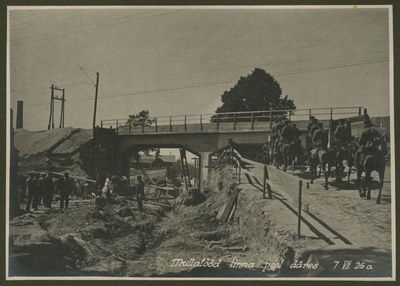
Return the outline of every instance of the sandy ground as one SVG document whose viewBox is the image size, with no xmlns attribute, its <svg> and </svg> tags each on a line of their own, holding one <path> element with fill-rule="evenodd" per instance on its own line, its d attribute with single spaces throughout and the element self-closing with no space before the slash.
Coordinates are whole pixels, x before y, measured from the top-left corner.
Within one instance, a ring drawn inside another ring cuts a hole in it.
<svg viewBox="0 0 400 286">
<path fill-rule="evenodd" d="M 326 273 L 335 276 L 390 276 L 392 264 L 392 204 L 390 172 L 390 166 L 386 167 L 385 177 L 381 204 L 376 204 L 377 188 L 377 173 L 373 174 L 375 180 L 370 201 L 360 197 L 356 185 L 356 174 L 351 174 L 350 183 L 346 181 L 335 184 L 333 175 L 329 180 L 329 190 L 324 190 L 322 178 L 317 179 L 307 190 L 304 180 L 302 191 L 303 208 L 302 212 L 303 218 L 301 225 L 301 239 L 294 243 L 294 247 L 304 253 L 312 253 L 324 267 Z M 291 232 L 291 236 L 297 236 L 297 218 L 299 185 L 297 178 L 308 178 L 307 172 L 296 171 L 295 174 L 303 176 L 296 178 L 273 168 L 269 168 L 269 176 L 272 181 L 281 187 L 283 191 L 272 188 L 274 199 L 266 202 L 273 211 L 274 221 L 284 229 Z M 262 179 L 263 167 L 257 164 L 251 167 L 245 176 L 245 183 L 251 182 L 246 189 L 262 191 L 262 186 L 257 183 L 257 177 Z M 345 263 L 351 263 L 350 269 L 346 269 Z M 280 200 L 280 204 L 271 202 Z"/>
<path fill-rule="evenodd" d="M 298 185 L 297 180 L 277 170 L 270 170 L 268 174 L 276 179 L 285 191 L 284 195 L 273 189 L 273 199 L 263 199 L 262 188 L 256 178 L 263 170 L 255 166 L 246 174 L 242 172 L 238 201 L 234 218 L 226 224 L 220 223 L 216 218 L 229 197 L 227 193 L 230 182 L 238 179 L 233 168 L 223 170 L 212 176 L 205 202 L 195 206 L 183 206 L 185 196 L 178 198 L 174 212 L 169 208 L 145 204 L 144 212 L 139 214 L 136 202 L 129 198 L 118 198 L 115 203 L 100 207 L 94 206 L 94 199 L 84 200 L 72 197 L 70 208 L 61 210 L 55 201 L 51 210 L 43 209 L 17 217 L 10 221 L 10 233 L 12 246 L 10 250 L 10 274 L 19 276 L 92 276 L 153 277 L 254 277 L 264 278 L 282 276 L 300 277 L 305 276 L 337 277 L 389 277 L 391 273 L 391 216 L 390 175 L 386 172 L 382 205 L 375 204 L 376 190 L 373 191 L 373 200 L 368 201 L 359 197 L 353 184 L 331 185 L 329 191 L 324 191 L 321 178 L 303 192 L 303 199 L 308 205 L 308 212 L 303 210 L 303 220 L 301 224 L 301 238 L 297 240 L 297 207 L 295 202 Z M 294 250 L 293 263 L 311 263 L 318 264 L 317 270 L 291 269 L 283 275 L 280 266 L 269 266 L 268 263 L 282 263 L 283 253 L 288 247 Z M 175 265 L 174 261 L 188 263 L 205 259 L 211 263 L 218 263 L 218 267 L 195 267 L 191 265 Z M 212 188 L 222 181 L 222 190 Z M 284 196 L 292 196 L 289 200 Z"/>
</svg>

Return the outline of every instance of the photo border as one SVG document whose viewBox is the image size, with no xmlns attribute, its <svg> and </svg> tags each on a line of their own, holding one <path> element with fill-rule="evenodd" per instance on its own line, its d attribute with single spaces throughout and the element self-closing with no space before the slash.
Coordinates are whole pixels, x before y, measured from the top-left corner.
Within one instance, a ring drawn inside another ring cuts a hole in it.
<svg viewBox="0 0 400 286">
<path fill-rule="evenodd" d="M 398 128 L 394 128 L 399 124 L 400 116 L 393 111 L 400 110 L 399 99 L 396 99 L 395 93 L 399 88 L 400 85 L 398 77 L 399 71 L 398 65 L 394 66 L 394 62 L 399 62 L 399 56 L 396 50 L 398 50 L 400 39 L 398 26 L 400 28 L 399 17 L 400 10 L 398 1 L 387 1 L 383 3 L 380 1 L 355 1 L 351 3 L 347 1 L 332 1 L 326 0 L 321 3 L 314 3 L 317 1 L 252 1 L 248 2 L 243 1 L 232 3 L 232 1 L 209 1 L 204 2 L 196 1 L 133 1 L 99 1 L 94 2 L 86 1 L 53 1 L 13 1 L 2 1 L 0 13 L 2 22 L 1 29 L 1 34 L 3 41 L 2 58 L 7 62 L 6 44 L 7 40 L 7 6 L 64 6 L 68 5 L 87 6 L 128 6 L 165 5 L 174 5 L 178 6 L 185 5 L 227 5 L 242 6 L 265 5 L 269 6 L 316 5 L 320 6 L 355 5 L 392 5 L 393 31 L 393 43 L 392 47 L 394 57 L 391 65 L 393 65 L 393 83 L 390 88 L 393 89 L 390 96 L 393 96 L 393 104 L 391 104 L 391 133 L 391 148 L 396 151 L 391 154 L 393 162 L 399 162 L 400 158 L 396 146 L 399 139 Z M 142 285 L 154 285 L 155 281 L 158 285 L 187 285 L 187 283 L 198 285 L 203 285 L 206 279 L 208 285 L 233 285 L 246 281 L 246 285 L 251 284 L 267 284 L 281 283 L 297 285 L 310 285 L 310 283 L 326 284 L 324 279 L 302 281 L 303 279 L 296 278 L 292 279 L 284 280 L 263 279 L 263 281 L 243 278 L 222 278 L 222 280 L 209 278 L 198 280 L 179 279 L 165 280 L 159 280 L 155 278 L 151 280 L 134 279 L 124 280 L 117 280 L 107 277 L 101 278 L 104 281 L 94 280 L 89 277 L 81 277 L 85 279 L 77 281 L 74 279 L 62 281 L 58 280 L 56 284 L 66 285 L 70 285 L 74 284 L 79 285 L 109 285 L 110 281 L 114 283 L 126 283 Z M 3 80 L 1 85 L 3 92 L 6 96 L 2 97 L 1 106 L 1 113 L 4 117 L 0 128 L 3 138 L 7 138 L 8 123 L 9 110 L 7 110 L 7 81 Z M 43 280 L 40 278 L 34 281 L 36 282 L 11 280 L 5 281 L 6 285 L 10 284 L 27 285 L 40 281 L 40 285 L 54 285 L 54 280 Z M 328 284 L 340 282 L 341 285 L 345 281 L 353 285 L 366 285 L 365 281 L 349 279 L 333 278 L 325 280 Z M 9 163 L 9 158 L 1 166 L 1 181 L 5 184 L 7 180 L 6 174 Z M 0 192 L 1 208 L 6 211 L 8 207 L 6 192 Z M 8 154 L 7 141 L 2 140 L 1 145 L 1 154 L 4 158 L 8 158 Z M 1 217 L 1 226 L 6 234 L 6 212 L 2 212 Z M 6 253 L 5 245 L 8 243 L 4 235 L 0 240 L 2 253 Z M 5 266 L 5 259 L 2 259 L 1 281 L 6 278 Z M 392 178 L 399 177 L 400 173 L 398 167 L 390 173 Z M 7 76 L 7 71 L 4 64 L 0 72 L 5 80 Z M 398 244 L 392 252 L 396 254 L 395 261 L 398 266 L 399 262 L 397 252 Z M 396 195 L 394 205 L 398 211 L 399 198 Z M 372 281 L 367 284 L 376 282 L 392 284 L 394 281 Z M 398 237 L 399 230 L 396 226 L 395 238 Z M 396 211 L 395 217 L 397 222 L 400 214 Z M 398 180 L 395 180 L 395 190 L 397 190 Z M 7 186 L 3 190 L 8 191 Z"/>
</svg>

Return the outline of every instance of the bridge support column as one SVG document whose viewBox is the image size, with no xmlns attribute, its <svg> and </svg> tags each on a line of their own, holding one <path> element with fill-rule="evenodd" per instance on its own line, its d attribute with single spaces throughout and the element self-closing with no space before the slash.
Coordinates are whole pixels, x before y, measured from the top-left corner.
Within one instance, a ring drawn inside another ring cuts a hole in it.
<svg viewBox="0 0 400 286">
<path fill-rule="evenodd" d="M 200 179 L 199 181 L 200 185 L 200 189 L 204 188 L 203 187 L 204 181 L 208 176 L 210 165 L 211 160 L 210 160 L 212 152 L 200 152 L 199 168 L 200 170 Z"/>
<path fill-rule="evenodd" d="M 122 176 L 126 176 L 128 179 L 129 181 L 130 170 L 130 166 L 131 156 L 128 155 L 130 154 L 123 153 L 118 155 L 116 159 L 116 175 Z"/>
</svg>

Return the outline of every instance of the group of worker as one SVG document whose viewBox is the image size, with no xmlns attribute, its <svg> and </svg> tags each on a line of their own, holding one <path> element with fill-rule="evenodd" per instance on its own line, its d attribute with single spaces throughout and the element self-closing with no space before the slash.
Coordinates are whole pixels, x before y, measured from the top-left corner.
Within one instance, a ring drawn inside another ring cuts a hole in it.
<svg viewBox="0 0 400 286">
<path fill-rule="evenodd" d="M 115 189 L 115 185 L 113 182 L 113 177 L 111 174 L 105 175 L 105 174 L 102 170 L 98 169 L 95 171 L 97 172 L 96 179 L 96 189 L 98 193 L 94 195 L 102 197 L 106 199 L 111 198 L 113 193 Z M 141 213 L 143 210 L 144 188 L 144 182 L 142 176 L 137 176 L 136 193 L 136 198 L 138 206 L 138 209 Z"/>
<path fill-rule="evenodd" d="M 31 172 L 26 182 L 26 189 L 27 199 L 26 210 L 28 213 L 31 209 L 38 210 L 38 206 L 43 202 L 44 207 L 50 209 L 52 208 L 52 202 L 54 193 L 57 191 L 60 193 L 60 208 L 68 208 L 69 202 L 69 194 L 72 193 L 75 188 L 75 184 L 73 180 L 69 177 L 69 173 L 66 173 L 60 178 L 56 181 L 53 180 L 53 175 L 51 172 L 42 174 Z"/>
</svg>

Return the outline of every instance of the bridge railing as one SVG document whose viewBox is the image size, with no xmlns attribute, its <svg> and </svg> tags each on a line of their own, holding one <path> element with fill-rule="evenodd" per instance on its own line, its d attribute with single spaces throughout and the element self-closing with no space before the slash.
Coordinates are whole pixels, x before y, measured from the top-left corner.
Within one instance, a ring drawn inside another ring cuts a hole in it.
<svg viewBox="0 0 400 286">
<path fill-rule="evenodd" d="M 247 130 L 271 130 L 274 118 L 283 117 L 293 121 L 308 121 L 313 115 L 321 120 L 326 120 L 342 118 L 360 117 L 367 112 L 361 107 L 338 107 L 336 108 L 317 108 L 309 109 L 277 110 L 254 111 L 236 112 L 208 114 L 166 116 L 142 118 L 107 119 L 101 121 L 101 128 L 113 128 L 119 134 L 155 133 L 182 132 L 201 132 L 224 131 Z"/>
</svg>

